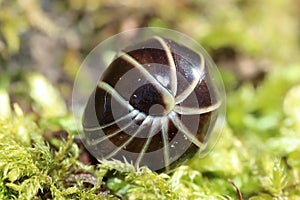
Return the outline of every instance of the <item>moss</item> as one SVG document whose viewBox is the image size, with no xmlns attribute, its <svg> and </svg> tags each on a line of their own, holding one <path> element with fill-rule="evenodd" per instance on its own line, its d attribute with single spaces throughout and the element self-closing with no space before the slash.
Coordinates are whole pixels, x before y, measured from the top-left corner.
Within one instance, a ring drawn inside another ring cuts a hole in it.
<svg viewBox="0 0 300 200">
<path fill-rule="evenodd" d="M 270 73 L 260 87 L 255 88 L 248 84 L 243 85 L 240 89 L 229 94 L 228 122 L 217 145 L 207 156 L 201 159 L 197 156 L 188 163 L 176 169 L 170 174 L 152 172 L 144 166 L 137 170 L 129 163 L 117 161 L 106 161 L 101 164 L 93 165 L 82 164 L 79 159 L 83 149 L 74 140 L 75 123 L 70 123 L 72 117 L 67 114 L 47 117 L 40 113 L 43 117 L 39 120 L 31 114 L 24 113 L 18 104 L 14 104 L 12 110 L 6 100 L 2 102 L 2 107 L 9 111 L 1 114 L 0 121 L 0 199 L 146 199 L 234 199 L 239 198 L 236 189 L 229 180 L 233 181 L 245 198 L 258 199 L 279 199 L 283 198 L 296 199 L 299 195 L 299 182 L 298 178 L 300 174 L 299 153 L 298 101 L 297 90 L 300 78 L 294 77 L 298 67 L 292 67 L 284 70 L 293 77 L 284 77 L 278 72 Z M 65 131 L 68 135 L 48 138 L 47 134 L 59 131 Z M 281 123 L 268 123 L 268 118 L 275 119 Z M 277 95 L 270 99 L 269 94 L 276 90 Z M 233 106 L 232 102 L 240 102 L 238 109 Z M 43 108 L 43 113 L 52 107 L 48 105 Z M 38 100 L 32 105 L 45 105 Z M 9 97 L 5 90 L 2 90 L 2 96 Z M 53 103 L 56 105 L 64 103 L 60 100 Z M 268 101 L 273 106 L 268 106 L 264 101 Z M 51 91 L 55 90 L 50 84 Z M 250 118 L 253 123 L 248 123 Z M 256 128 L 255 124 L 261 126 Z M 39 115 L 38 111 L 35 115 Z"/>
</svg>

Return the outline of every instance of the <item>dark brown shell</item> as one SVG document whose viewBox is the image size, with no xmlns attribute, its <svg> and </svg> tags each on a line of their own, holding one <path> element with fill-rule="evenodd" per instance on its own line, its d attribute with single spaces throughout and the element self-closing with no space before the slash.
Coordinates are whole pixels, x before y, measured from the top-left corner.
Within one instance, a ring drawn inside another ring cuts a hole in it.
<svg viewBox="0 0 300 200">
<path fill-rule="evenodd" d="M 171 40 L 155 37 L 144 42 L 131 46 L 119 53 L 100 79 L 97 87 L 91 95 L 84 112 L 83 125 L 87 140 L 86 142 L 93 154 L 99 155 L 99 159 L 111 159 L 126 160 L 133 163 L 137 166 L 147 166 L 151 169 L 159 171 L 172 168 L 194 155 L 201 146 L 205 144 L 211 129 L 216 120 L 216 112 L 220 104 L 215 94 L 213 82 L 207 69 L 207 64 L 203 56 Z"/>
</svg>

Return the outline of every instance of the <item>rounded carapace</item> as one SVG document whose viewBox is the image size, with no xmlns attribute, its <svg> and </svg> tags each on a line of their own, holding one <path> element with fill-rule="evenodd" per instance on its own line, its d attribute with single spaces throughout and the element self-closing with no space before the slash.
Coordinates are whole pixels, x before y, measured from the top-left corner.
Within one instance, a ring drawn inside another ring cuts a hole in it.
<svg viewBox="0 0 300 200">
<path fill-rule="evenodd" d="M 219 116 L 223 102 L 222 92 L 211 71 L 212 63 L 202 52 L 197 52 L 173 40 L 158 36 L 154 36 L 136 44 L 131 44 L 117 53 L 112 61 L 106 68 L 89 98 L 84 111 L 82 124 L 85 137 L 84 142 L 89 151 L 100 161 L 104 159 L 115 159 L 132 163 L 137 167 L 146 166 L 155 171 L 169 170 L 190 158 L 199 150 L 206 153 L 209 141 Z M 212 137 L 215 141 L 217 137 Z"/>
</svg>

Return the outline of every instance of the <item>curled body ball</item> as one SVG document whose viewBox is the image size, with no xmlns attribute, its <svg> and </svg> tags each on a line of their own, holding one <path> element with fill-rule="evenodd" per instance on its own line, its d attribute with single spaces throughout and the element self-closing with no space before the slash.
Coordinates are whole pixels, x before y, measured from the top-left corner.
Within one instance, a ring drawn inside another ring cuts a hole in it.
<svg viewBox="0 0 300 200">
<path fill-rule="evenodd" d="M 83 120 L 83 129 L 86 136 L 85 142 L 91 152 L 100 162 L 104 159 L 110 159 L 125 160 L 133 164 L 137 167 L 146 166 L 155 171 L 169 170 L 190 158 L 201 148 L 206 145 L 213 126 L 215 125 L 221 101 L 218 96 L 213 78 L 208 69 L 208 63 L 203 55 L 173 41 L 160 37 L 153 37 L 143 42 L 127 47 L 119 52 L 100 78 L 95 89 L 91 95 L 85 108 Z"/>
</svg>

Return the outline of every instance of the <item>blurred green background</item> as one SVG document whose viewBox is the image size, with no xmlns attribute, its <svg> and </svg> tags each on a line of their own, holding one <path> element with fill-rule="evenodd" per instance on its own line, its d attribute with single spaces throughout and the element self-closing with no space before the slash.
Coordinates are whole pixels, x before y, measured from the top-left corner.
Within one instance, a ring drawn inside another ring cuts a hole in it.
<svg viewBox="0 0 300 200">
<path fill-rule="evenodd" d="M 45 75 L 51 82 L 59 87 L 67 101 L 71 91 L 69 87 L 74 78 L 78 68 L 85 57 L 95 46 L 105 39 L 120 32 L 131 28 L 152 26 L 170 28 L 184 33 L 198 41 L 209 53 L 222 71 L 226 74 L 225 79 L 228 89 L 236 88 L 241 82 L 250 81 L 256 83 L 263 78 L 265 73 L 274 70 L 278 67 L 286 67 L 291 64 L 298 63 L 300 59 L 299 48 L 300 0 L 213 0 L 209 1 L 199 0 L 171 0 L 167 1 L 155 0 L 130 0 L 126 1 L 116 0 L 105 1 L 77 0 L 56 1 L 52 0 L 0 0 L 0 72 L 13 77 L 24 71 L 38 71 Z"/>
<path fill-rule="evenodd" d="M 0 0 L 0 116 L 12 112 L 4 109 L 5 100 L 8 104 L 17 102 L 26 114 L 34 115 L 33 119 L 42 127 L 52 129 L 51 125 L 58 123 L 60 128 L 71 130 L 75 127 L 69 120 L 73 81 L 80 65 L 89 52 L 102 41 L 122 31 L 134 28 L 151 26 L 168 28 L 184 33 L 199 42 L 208 52 L 216 63 L 223 77 L 227 94 L 227 124 L 215 149 L 206 158 L 193 160 L 190 166 L 193 171 L 178 169 L 169 180 L 175 184 L 175 192 L 190 195 L 189 200 L 204 195 L 226 194 L 231 196 L 236 194 L 232 186 L 228 183 L 227 178 L 232 178 L 247 198 L 254 199 L 299 199 L 300 193 L 300 150 L 300 35 L 300 0 L 170 0 L 166 1 L 160 0 L 104 0 L 100 1 L 90 0 L 67 0 L 63 1 L 45 0 Z M 9 99 L 3 91 L 8 91 Z"/>
</svg>

